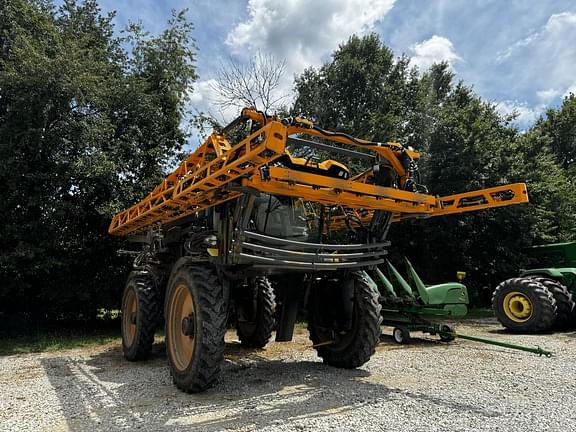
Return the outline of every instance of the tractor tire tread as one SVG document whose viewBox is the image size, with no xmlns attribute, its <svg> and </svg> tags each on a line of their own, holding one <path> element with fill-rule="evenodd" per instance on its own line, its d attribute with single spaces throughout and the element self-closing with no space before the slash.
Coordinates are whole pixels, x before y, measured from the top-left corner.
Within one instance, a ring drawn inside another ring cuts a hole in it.
<svg viewBox="0 0 576 432">
<path fill-rule="evenodd" d="M 224 338 L 226 330 L 227 308 L 226 299 L 223 286 L 214 270 L 185 261 L 182 265 L 176 264 L 171 279 L 184 273 L 184 277 L 188 277 L 196 287 L 198 297 L 195 301 L 197 313 L 201 313 L 202 317 L 200 344 L 195 347 L 195 358 L 191 363 L 196 363 L 193 368 L 193 372 L 184 376 L 180 376 L 170 369 L 174 384 L 181 390 L 188 393 L 198 393 L 214 386 L 218 381 L 221 371 L 221 365 L 224 359 L 224 349 L 225 345 Z M 167 304 L 169 295 L 166 296 Z"/>
<path fill-rule="evenodd" d="M 575 310 L 575 303 L 572 295 L 565 286 L 556 280 L 544 277 L 531 277 L 531 279 L 538 281 L 548 289 L 555 299 L 557 308 L 556 319 L 553 326 L 557 329 L 566 329 L 572 322 Z"/>
<path fill-rule="evenodd" d="M 258 290 L 257 297 L 257 306 L 256 327 L 251 333 L 244 329 L 241 324 L 237 324 L 237 334 L 242 346 L 249 348 L 264 348 L 271 338 L 276 322 L 275 318 L 276 312 L 276 305 L 274 291 L 272 285 L 266 276 L 255 277 L 256 290 Z"/>
<path fill-rule="evenodd" d="M 161 295 L 157 287 L 153 276 L 145 272 L 132 272 L 129 276 L 127 286 L 133 281 L 138 305 L 139 313 L 137 317 L 137 328 L 135 336 L 135 340 L 132 346 L 127 346 L 123 337 L 122 339 L 122 346 L 125 359 L 129 361 L 140 361 L 148 358 L 153 346 L 155 332 L 161 318 Z"/>
<path fill-rule="evenodd" d="M 554 297 L 547 287 L 541 283 L 531 278 L 527 278 L 519 277 L 506 280 L 499 284 L 494 291 L 492 298 L 492 305 L 496 316 L 500 323 L 509 330 L 515 332 L 543 332 L 548 330 L 553 326 L 557 313 L 557 307 Z M 538 315 L 533 319 L 523 323 L 516 323 L 507 318 L 502 308 L 503 299 L 507 290 L 517 290 L 524 293 L 531 293 L 539 311 Z"/>
<path fill-rule="evenodd" d="M 353 369 L 361 366 L 367 362 L 375 352 L 381 333 L 381 327 L 382 320 L 381 311 L 382 307 L 379 301 L 379 293 L 370 284 L 365 281 L 361 272 L 354 272 L 353 276 L 355 280 L 355 292 L 356 304 L 358 307 L 356 330 L 356 336 L 346 349 L 342 351 L 333 351 L 330 346 L 319 346 L 315 348 L 318 354 L 326 364 L 340 368 Z M 315 344 L 322 342 L 316 338 L 312 322 L 309 318 L 308 327 L 311 341 Z"/>
</svg>

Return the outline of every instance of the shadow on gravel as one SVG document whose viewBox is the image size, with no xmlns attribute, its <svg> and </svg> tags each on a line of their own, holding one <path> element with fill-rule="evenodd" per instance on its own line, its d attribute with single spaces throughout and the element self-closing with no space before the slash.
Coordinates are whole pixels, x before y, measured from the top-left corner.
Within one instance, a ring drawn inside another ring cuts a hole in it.
<svg viewBox="0 0 576 432">
<path fill-rule="evenodd" d="M 456 401 L 389 387 L 381 383 L 382 376 L 373 379 L 370 373 L 362 369 L 352 370 L 338 369 L 326 366 L 319 362 L 268 360 L 257 351 L 244 349 L 237 344 L 227 344 L 226 356 L 221 383 L 203 394 L 184 394 L 173 386 L 166 364 L 163 345 L 156 344 L 150 359 L 146 362 L 130 363 L 123 359 L 120 347 L 96 354 L 88 360 L 80 360 L 66 356 L 43 358 L 41 362 L 51 383 L 59 398 L 62 411 L 71 430 L 112 430 L 141 428 L 147 430 L 187 430 L 218 431 L 226 429 L 258 430 L 266 426 L 283 425 L 288 421 L 301 420 L 308 422 L 322 421 L 323 417 L 355 411 L 379 403 L 395 405 L 400 400 L 432 404 L 488 417 L 496 417 L 499 413 Z"/>
<path fill-rule="evenodd" d="M 445 343 L 439 340 L 433 339 L 433 336 L 428 335 L 418 332 L 412 332 L 410 341 L 405 344 L 398 344 L 390 334 L 382 333 L 379 339 L 380 343 L 388 347 L 397 348 L 401 347 L 404 349 L 408 349 L 411 347 L 418 348 L 428 346 L 433 346 L 444 345 Z"/>
</svg>

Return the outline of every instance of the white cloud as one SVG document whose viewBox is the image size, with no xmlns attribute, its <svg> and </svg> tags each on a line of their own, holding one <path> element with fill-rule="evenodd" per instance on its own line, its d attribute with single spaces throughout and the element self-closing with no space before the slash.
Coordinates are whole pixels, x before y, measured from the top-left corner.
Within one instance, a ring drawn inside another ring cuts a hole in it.
<svg viewBox="0 0 576 432">
<path fill-rule="evenodd" d="M 553 88 L 549 88 L 549 89 L 537 91 L 536 93 L 537 97 L 542 103 L 547 104 L 553 101 L 556 97 L 561 95 L 563 93 L 562 92 L 558 90 Z"/>
<path fill-rule="evenodd" d="M 415 44 L 410 47 L 411 50 L 414 54 L 411 59 L 411 64 L 416 66 L 422 71 L 427 69 L 435 63 L 446 61 L 453 69 L 453 64 L 461 59 L 458 55 L 451 41 L 447 38 L 437 35 L 433 35 L 431 38 L 420 43 Z"/>
<path fill-rule="evenodd" d="M 570 93 L 576 95 L 576 80 L 574 83 L 569 86 L 565 92 L 564 91 L 563 97 L 566 97 L 570 95 Z"/>
<path fill-rule="evenodd" d="M 189 95 L 190 99 L 190 102 L 200 107 L 212 103 L 215 96 L 212 89 L 216 82 L 213 78 L 209 80 L 203 80 L 195 82 L 192 87 L 192 90 Z"/>
<path fill-rule="evenodd" d="M 532 107 L 525 102 L 507 100 L 509 101 L 500 101 L 496 106 L 496 108 L 500 114 L 505 115 L 516 114 L 517 116 L 514 122 L 523 127 L 527 127 L 532 125 L 541 115 L 545 109 L 545 105 L 543 104 Z"/>
<path fill-rule="evenodd" d="M 508 68 L 508 79 L 512 79 L 511 84 L 521 92 L 527 92 L 529 88 L 554 89 L 559 92 L 554 97 L 562 94 L 562 89 L 566 89 L 574 84 L 574 66 L 576 62 L 576 12 L 564 12 L 551 15 L 545 24 L 537 31 L 518 41 L 505 50 L 501 51 L 496 58 L 499 64 Z M 546 98 L 552 94 L 538 92 L 536 96 Z"/>
<path fill-rule="evenodd" d="M 566 26 L 576 26 L 576 13 L 570 12 L 564 12 L 557 14 L 553 14 L 549 19 L 544 28 L 549 32 L 553 33 L 554 32 L 563 31 Z"/>
<path fill-rule="evenodd" d="M 229 122 L 239 115 L 238 110 L 232 107 L 222 108 L 218 105 L 219 95 L 216 90 L 217 86 L 217 81 L 214 79 L 196 81 L 189 92 L 189 101 L 194 110 L 209 115 L 222 124 L 225 124 Z"/>
<path fill-rule="evenodd" d="M 560 36 L 566 32 L 574 31 L 576 28 L 576 13 L 570 12 L 564 12 L 551 15 L 545 25 L 538 31 L 532 33 L 526 37 L 518 41 L 506 49 L 497 54 L 497 60 L 500 61 L 507 59 L 517 51 L 525 47 L 530 47 L 540 44 L 548 46 L 557 42 Z M 573 46 L 573 41 L 569 39 L 568 43 Z"/>
<path fill-rule="evenodd" d="M 294 73 L 301 73 L 307 66 L 318 66 L 338 45 L 352 35 L 365 33 L 373 29 L 375 24 L 383 18 L 393 7 L 395 0 L 325 0 L 321 1 L 299 0 L 248 0 L 248 19 L 234 27 L 227 36 L 226 43 L 236 55 L 248 52 L 248 57 L 253 55 L 259 50 L 264 53 L 270 53 L 280 60 L 286 59 L 287 65 L 283 87 L 287 90 L 291 87 Z"/>
</svg>

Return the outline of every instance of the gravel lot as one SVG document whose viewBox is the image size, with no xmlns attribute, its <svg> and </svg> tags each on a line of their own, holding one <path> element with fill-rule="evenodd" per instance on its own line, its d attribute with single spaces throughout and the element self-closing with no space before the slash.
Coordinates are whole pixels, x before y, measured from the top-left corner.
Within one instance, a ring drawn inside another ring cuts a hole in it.
<svg viewBox="0 0 576 432">
<path fill-rule="evenodd" d="M 447 344 L 441 343 L 430 337 L 415 340 L 409 345 L 396 345 L 389 336 L 384 336 L 375 356 L 359 370 L 342 370 L 324 366 L 310 347 L 305 329 L 298 329 L 295 343 L 272 343 L 263 351 L 240 349 L 233 332 L 227 336 L 227 349 L 222 382 L 214 389 L 199 395 L 184 395 L 172 385 L 165 359 L 163 343 L 157 343 L 153 357 L 148 362 L 133 364 L 123 361 L 119 342 L 92 348 L 74 349 L 61 352 L 0 357 L 0 430 L 91 430 L 139 429 L 143 430 L 260 431 L 466 431 L 470 430 L 507 431 L 551 430 L 576 431 L 576 332 L 541 335 L 508 335 L 492 320 L 479 320 L 457 325 L 457 330 L 463 333 L 547 348 L 556 354 L 551 358 L 460 340 Z"/>
</svg>

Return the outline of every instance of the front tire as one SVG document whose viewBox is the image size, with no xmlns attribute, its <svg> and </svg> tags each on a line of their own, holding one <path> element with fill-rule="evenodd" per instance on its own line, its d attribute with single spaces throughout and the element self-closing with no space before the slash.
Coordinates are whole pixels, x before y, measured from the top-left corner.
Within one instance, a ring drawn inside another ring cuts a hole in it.
<svg viewBox="0 0 576 432">
<path fill-rule="evenodd" d="M 329 286 L 325 289 L 321 286 L 313 288 L 310 301 L 308 327 L 311 340 L 318 354 L 326 364 L 341 368 L 356 368 L 367 362 L 374 353 L 381 333 L 380 325 L 382 321 L 381 314 L 381 306 L 379 302 L 379 294 L 376 287 L 369 282 L 364 272 L 355 272 L 350 275 L 353 285 L 353 299 L 351 318 L 351 322 L 348 329 L 338 329 L 336 325 L 331 323 L 332 318 L 339 318 L 330 314 L 339 308 L 332 308 L 330 300 L 334 298 L 334 294 L 329 297 L 333 288 Z"/>
<path fill-rule="evenodd" d="M 191 263 L 182 258 L 175 266 L 168 284 L 165 306 L 166 334 L 166 347 L 169 366 L 174 383 L 179 389 L 190 393 L 201 392 L 213 386 L 218 381 L 224 356 L 224 338 L 226 327 L 227 310 L 226 299 L 223 285 L 216 274 L 211 268 Z"/>
<path fill-rule="evenodd" d="M 494 292 L 492 299 L 492 303 L 495 314 L 497 318 L 503 326 L 512 331 L 519 332 L 542 332 L 550 329 L 556 318 L 556 302 L 553 296 L 545 286 L 536 280 L 528 278 L 513 278 L 505 281 L 498 285 Z"/>
<path fill-rule="evenodd" d="M 160 300 L 161 296 L 154 277 L 150 272 L 135 272 L 130 273 L 123 293 L 121 310 L 122 314 L 121 328 L 123 353 L 125 358 L 130 361 L 137 361 L 146 359 L 151 351 L 154 340 L 154 334 L 159 322 L 161 313 Z"/>
</svg>

